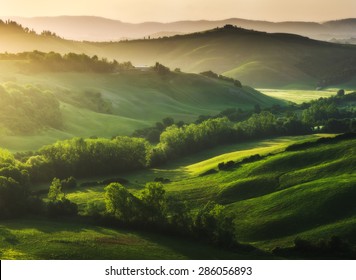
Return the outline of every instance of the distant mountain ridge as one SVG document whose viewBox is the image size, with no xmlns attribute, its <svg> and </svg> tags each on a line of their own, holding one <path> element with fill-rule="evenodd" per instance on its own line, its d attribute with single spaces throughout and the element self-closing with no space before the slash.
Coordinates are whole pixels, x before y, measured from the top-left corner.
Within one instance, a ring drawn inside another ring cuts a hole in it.
<svg viewBox="0 0 356 280">
<path fill-rule="evenodd" d="M 31 18 L 17 17 L 2 18 L 5 19 L 11 19 L 37 32 L 41 32 L 47 30 L 54 32 L 61 37 L 74 40 L 97 41 L 116 41 L 124 39 L 136 39 L 150 36 L 154 38 L 156 33 L 168 36 L 177 34 L 198 32 L 211 29 L 229 24 L 235 25 L 244 28 L 275 33 L 277 32 L 298 34 L 315 39 L 328 41 L 332 39 L 348 39 L 356 36 L 356 19 L 354 18 L 328 21 L 320 23 L 316 22 L 274 22 L 234 18 L 214 21 L 205 20 L 189 21 L 181 21 L 166 23 L 154 22 L 132 23 L 127 23 L 117 20 L 91 16 L 60 16 L 56 17 L 35 17 Z"/>
</svg>

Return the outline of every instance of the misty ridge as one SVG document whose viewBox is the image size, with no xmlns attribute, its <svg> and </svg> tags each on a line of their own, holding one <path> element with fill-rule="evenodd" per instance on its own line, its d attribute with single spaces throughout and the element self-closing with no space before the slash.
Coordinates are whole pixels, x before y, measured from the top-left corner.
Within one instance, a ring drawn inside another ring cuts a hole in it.
<svg viewBox="0 0 356 280">
<path fill-rule="evenodd" d="M 134 40 L 125 40 L 117 42 L 103 42 L 75 41 L 62 39 L 52 31 L 44 31 L 39 35 L 28 27 L 24 27 L 15 22 L 8 22 L 0 25 L 0 52 L 15 53 L 36 51 L 45 52 L 57 52 L 62 54 L 79 53 L 124 62 L 130 61 L 134 65 L 154 65 L 157 61 L 172 69 L 179 68 L 182 72 L 199 73 L 210 70 L 217 73 L 240 81 L 244 84 L 255 87 L 270 88 L 292 85 L 299 88 L 305 86 L 315 89 L 337 84 L 352 82 L 356 70 L 355 65 L 356 54 L 354 45 L 338 44 L 314 40 L 303 36 L 283 33 L 269 33 L 244 29 L 233 25 L 226 25 L 221 28 L 215 28 L 207 31 L 157 39 L 150 38 Z"/>
<path fill-rule="evenodd" d="M 45 30 L 49 30 L 66 39 L 85 41 L 114 41 L 130 39 L 156 38 L 198 32 L 218 27 L 222 27 L 227 24 L 235 25 L 246 29 L 250 29 L 275 33 L 291 33 L 309 37 L 313 39 L 346 43 L 354 43 L 356 36 L 356 19 L 353 18 L 328 21 L 324 22 L 311 22 L 295 21 L 275 22 L 234 18 L 213 21 L 209 20 L 179 21 L 166 23 L 158 22 L 128 23 L 117 20 L 93 16 L 58 16 L 56 17 L 34 17 L 30 18 L 20 17 L 13 17 L 1 18 L 4 20 L 11 19 L 35 31 L 40 33 Z"/>
</svg>

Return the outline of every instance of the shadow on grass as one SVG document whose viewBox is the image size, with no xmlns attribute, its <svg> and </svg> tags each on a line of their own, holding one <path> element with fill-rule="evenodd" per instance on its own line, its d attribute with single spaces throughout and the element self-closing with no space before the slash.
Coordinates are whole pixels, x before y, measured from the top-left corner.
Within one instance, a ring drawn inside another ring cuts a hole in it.
<svg viewBox="0 0 356 280">
<path fill-rule="evenodd" d="M 239 250 L 231 251 L 204 243 L 197 240 L 167 234 L 150 232 L 143 230 L 133 230 L 107 226 L 103 227 L 89 224 L 81 219 L 70 219 L 60 220 L 36 219 L 26 220 L 22 219 L 3 222 L 0 228 L 0 234 L 4 236 L 12 242 L 10 246 L 26 252 L 35 258 L 46 259 L 174 259 L 178 258 L 183 259 L 267 259 L 274 258 L 270 255 L 258 250 L 249 251 Z M 42 240 L 36 240 L 36 237 L 32 235 L 33 241 L 25 240 L 18 240 L 16 236 L 10 232 L 14 230 L 35 230 L 50 236 L 42 236 Z M 84 232 L 86 231 L 93 231 L 99 234 L 86 237 L 82 235 L 77 240 L 75 234 Z M 53 235 L 62 232 L 68 235 Z M 29 242 L 36 245 L 28 244 Z"/>
</svg>

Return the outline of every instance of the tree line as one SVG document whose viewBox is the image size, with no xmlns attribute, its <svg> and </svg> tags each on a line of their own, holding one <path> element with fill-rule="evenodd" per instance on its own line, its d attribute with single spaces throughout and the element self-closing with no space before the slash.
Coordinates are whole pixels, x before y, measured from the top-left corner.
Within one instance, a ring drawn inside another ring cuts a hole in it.
<svg viewBox="0 0 356 280">
<path fill-rule="evenodd" d="M 50 181 L 54 176 L 62 179 L 72 176 L 79 178 L 115 174 L 146 168 L 159 165 L 184 155 L 190 154 L 220 145 L 277 136 L 300 135 L 318 132 L 348 132 L 356 130 L 355 111 L 344 111 L 335 106 L 336 102 L 343 105 L 346 97 L 348 101 L 356 99 L 356 94 L 327 98 L 300 105 L 304 109 L 298 114 L 289 111 L 272 113 L 271 111 L 252 112 L 250 117 L 243 121 L 235 122 L 230 120 L 227 116 L 215 118 L 210 118 L 202 122 L 178 125 L 172 118 L 166 118 L 157 126 L 161 126 L 158 144 L 152 144 L 146 139 L 135 137 L 118 136 L 111 139 L 90 139 L 76 138 L 63 141 L 59 141 L 54 144 L 46 146 L 36 152 L 30 153 L 17 154 L 17 158 L 25 165 L 30 177 L 31 182 Z"/>
<path fill-rule="evenodd" d="M 87 214 L 98 219 L 114 219 L 122 225 L 133 227 L 169 232 L 171 234 L 181 235 L 195 238 L 206 241 L 210 243 L 229 248 L 243 247 L 236 241 L 235 230 L 232 222 L 234 218 L 224 212 L 224 206 L 215 203 L 210 201 L 196 211 L 192 211 L 188 206 L 187 202 L 178 200 L 174 197 L 167 195 L 162 183 L 158 182 L 149 182 L 139 194 L 135 195 L 131 193 L 122 185 L 118 183 L 111 183 L 105 187 L 105 208 L 101 209 L 95 204 L 88 205 Z"/>
<path fill-rule="evenodd" d="M 26 70 L 36 71 L 69 72 L 85 72 L 112 73 L 134 69 L 134 66 L 129 62 L 124 62 L 120 63 L 115 60 L 111 61 L 105 58 L 100 58 L 95 55 L 91 57 L 85 54 L 68 53 L 63 55 L 55 52 L 51 52 L 47 53 L 35 50 L 31 52 L 24 52 L 16 54 L 5 53 L 0 55 L 0 60 L 23 60 L 31 62 L 23 66 Z"/>
</svg>

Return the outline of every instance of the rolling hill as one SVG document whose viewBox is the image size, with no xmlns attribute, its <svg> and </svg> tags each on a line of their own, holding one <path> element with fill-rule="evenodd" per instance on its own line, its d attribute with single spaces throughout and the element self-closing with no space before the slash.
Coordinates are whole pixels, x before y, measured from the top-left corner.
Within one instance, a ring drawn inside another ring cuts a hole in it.
<svg viewBox="0 0 356 280">
<path fill-rule="evenodd" d="M 270 251 L 276 247 L 287 247 L 292 245 L 296 237 L 300 237 L 315 241 L 329 238 L 333 235 L 337 235 L 356 245 L 354 233 L 356 228 L 356 209 L 354 203 L 356 178 L 354 169 L 356 158 L 355 139 L 332 138 L 317 141 L 304 138 L 275 139 L 268 141 L 250 143 L 246 147 L 240 144 L 229 148 L 234 151 L 214 156 L 212 151 L 184 159 L 163 168 L 137 172 L 124 175 L 130 182 L 126 186 L 134 193 L 143 186 L 145 182 L 161 176 L 172 181 L 164 185 L 168 194 L 186 201 L 191 208 L 200 207 L 210 200 L 225 205 L 225 213 L 233 215 L 235 229 L 238 240 L 252 244 L 262 249 Z M 83 206 L 89 201 L 101 202 L 103 198 L 103 185 L 93 187 L 83 187 L 69 194 L 69 198 Z M 228 170 L 221 170 L 217 168 L 219 162 L 225 162 L 230 160 L 240 163 L 235 167 Z M 251 162 L 241 163 L 244 159 L 257 154 L 262 155 L 260 159 Z M 215 173 L 207 175 L 206 171 L 216 169 Z M 290 146 L 293 142 L 299 144 Z M 219 148 L 214 151 L 219 154 Z"/>
<path fill-rule="evenodd" d="M 356 36 L 356 23 L 355 19 L 346 19 L 330 21 L 320 23 L 316 22 L 275 22 L 252 20 L 235 18 L 213 21 L 206 20 L 194 21 L 180 21 L 167 23 L 153 22 L 147 22 L 134 24 L 105 18 L 88 16 L 61 16 L 59 17 L 35 17 L 31 18 L 15 17 L 9 18 L 38 32 L 45 30 L 49 30 L 66 39 L 93 41 L 115 41 L 125 39 L 138 39 L 150 36 L 152 38 L 158 36 L 170 36 L 182 33 L 188 33 L 199 32 L 218 27 L 222 27 L 227 24 L 235 25 L 243 28 L 276 33 L 277 32 L 297 34 L 315 39 L 328 41 L 332 39 L 347 39 Z"/>
<path fill-rule="evenodd" d="M 183 71 L 197 73 L 209 70 L 240 80 L 244 84 L 256 87 L 268 88 L 281 87 L 308 88 L 324 87 L 332 85 L 341 85 L 353 80 L 355 76 L 356 47 L 349 45 L 341 45 L 312 40 L 301 36 L 277 33 L 273 34 L 242 29 L 237 27 L 229 26 L 204 32 L 159 39 L 125 41 L 119 42 L 95 43 L 64 40 L 55 36 L 45 35 L 40 36 L 11 26 L 12 31 L 5 27 L 0 28 L 0 52 L 16 52 L 38 50 L 47 52 L 52 51 L 63 53 L 73 52 L 80 53 L 85 53 L 91 56 L 96 55 L 120 61 L 130 61 L 135 65 L 152 65 L 157 61 L 174 69 L 178 67 Z"/>
<path fill-rule="evenodd" d="M 26 70 L 32 64 L 27 61 L 15 60 L 1 60 L 0 65 L 0 74 L 2 101 L 4 108 L 1 113 L 0 123 L 1 131 L 0 146 L 14 151 L 33 150 L 57 140 L 70 138 L 75 136 L 88 137 L 94 136 L 110 138 L 115 135 L 131 135 L 135 129 L 152 126 L 158 121 L 168 116 L 172 117 L 177 121 L 181 120 L 187 122 L 195 121 L 199 115 L 212 115 L 217 114 L 228 107 L 235 107 L 243 109 L 250 109 L 257 104 L 263 107 L 284 102 L 267 96 L 249 87 L 236 87 L 233 83 L 216 79 L 209 78 L 202 75 L 172 72 L 163 76 L 153 71 L 144 71 L 134 70 L 116 73 L 70 72 L 37 72 L 33 73 Z M 57 121 L 45 124 L 41 121 L 50 119 Z M 35 94 L 37 97 L 29 98 Z M 7 117 L 11 113 L 11 118 Z M 13 106 L 14 102 L 18 105 Z"/>
</svg>

